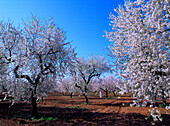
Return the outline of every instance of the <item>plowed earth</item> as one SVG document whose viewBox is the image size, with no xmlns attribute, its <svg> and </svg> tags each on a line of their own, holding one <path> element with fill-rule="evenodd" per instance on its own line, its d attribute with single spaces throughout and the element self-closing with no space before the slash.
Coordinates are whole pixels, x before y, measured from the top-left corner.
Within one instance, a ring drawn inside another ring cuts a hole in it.
<svg viewBox="0 0 170 126">
<path fill-rule="evenodd" d="M 74 96 L 71 99 L 69 95 L 64 95 L 57 93 L 51 93 L 48 97 L 44 98 L 44 101 L 37 101 L 39 117 L 38 119 L 31 118 L 31 103 L 25 103 L 21 102 L 17 104 L 15 104 L 9 109 L 10 104 L 9 100 L 0 102 L 0 126 L 82 126 L 80 125 L 87 126 L 97 126 L 95 125 L 102 126 L 100 125 L 109 126 L 148 126 L 152 125 L 151 123 L 152 119 L 150 116 L 146 121 L 145 117 L 149 116 L 149 110 L 148 112 L 149 107 L 130 107 L 129 104 L 132 103 L 133 99 L 127 96 L 122 97 L 118 98 L 113 96 L 106 99 L 105 97 L 101 98 L 97 96 L 93 95 L 89 96 L 89 100 L 90 104 L 85 104 L 85 100 L 83 96 Z M 162 112 L 163 122 L 156 122 L 156 126 L 170 126 L 170 114 L 166 114 L 166 112 L 170 113 L 170 110 L 167 111 L 165 108 L 157 108 Z"/>
</svg>

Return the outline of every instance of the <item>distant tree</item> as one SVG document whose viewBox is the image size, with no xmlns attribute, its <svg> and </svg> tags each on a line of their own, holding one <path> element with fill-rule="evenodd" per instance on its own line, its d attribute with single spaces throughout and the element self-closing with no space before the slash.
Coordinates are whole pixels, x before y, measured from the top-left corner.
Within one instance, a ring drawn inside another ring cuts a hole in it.
<svg viewBox="0 0 170 126">
<path fill-rule="evenodd" d="M 72 77 L 64 77 L 66 78 L 61 78 L 56 82 L 58 82 L 57 85 L 57 91 L 61 93 L 70 93 L 70 98 L 72 98 L 73 94 L 77 92 L 77 87 L 76 89 L 75 84 Z"/>
<path fill-rule="evenodd" d="M 31 94 L 27 96 L 31 98 L 32 106 L 32 116 L 38 116 L 37 110 L 37 106 L 36 101 L 38 93 L 39 93 L 43 90 L 51 89 L 50 87 L 54 84 L 48 83 L 42 85 L 44 81 L 42 80 L 46 77 L 58 76 L 64 74 L 68 66 L 72 64 L 72 59 L 74 59 L 76 55 L 70 44 L 70 42 L 66 42 L 65 33 L 59 28 L 57 28 L 52 19 L 42 22 L 36 17 L 32 16 L 31 18 L 26 21 L 23 21 L 24 28 L 14 27 L 11 23 L 7 23 L 1 22 L 0 29 L 0 43 L 2 46 L 4 53 L 2 57 L 4 57 L 7 63 L 12 63 L 9 65 L 13 66 L 13 73 L 17 79 L 24 79 L 27 84 L 23 84 L 20 88 L 24 88 L 27 86 L 30 93 Z M 17 93 L 23 90 L 21 89 L 17 91 Z M 26 95 L 23 97 L 27 97 Z"/>
<path fill-rule="evenodd" d="M 81 58 L 77 59 L 76 64 L 74 69 L 72 69 L 72 75 L 75 79 L 75 85 L 82 93 L 86 100 L 86 103 L 89 103 L 88 99 L 88 95 L 87 95 L 91 88 L 91 80 L 96 77 L 101 77 L 99 76 L 105 73 L 110 71 L 110 66 L 109 66 L 107 61 L 105 60 L 103 56 L 99 56 L 95 57 L 91 55 L 91 56 L 88 57 L 88 59 Z"/>
<path fill-rule="evenodd" d="M 98 91 L 96 92 L 101 91 L 105 92 L 107 98 L 108 98 L 108 94 L 109 92 L 113 92 L 113 93 L 116 97 L 116 91 L 117 93 L 121 83 L 121 80 L 120 82 L 117 78 L 116 80 L 113 76 L 103 76 L 105 77 L 100 77 L 100 79 L 97 79 L 93 80 L 92 84 L 93 90 L 94 91 Z"/>
</svg>

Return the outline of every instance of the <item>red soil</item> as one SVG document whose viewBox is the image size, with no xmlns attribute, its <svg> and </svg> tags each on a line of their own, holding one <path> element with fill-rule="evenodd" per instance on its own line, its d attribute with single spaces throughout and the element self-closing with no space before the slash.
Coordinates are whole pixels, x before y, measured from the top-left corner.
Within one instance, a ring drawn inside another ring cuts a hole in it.
<svg viewBox="0 0 170 126">
<path fill-rule="evenodd" d="M 76 126 L 87 125 L 89 126 L 94 125 L 123 126 L 150 126 L 152 119 L 151 117 L 147 120 L 144 119 L 149 115 L 149 110 L 148 112 L 149 107 L 129 107 L 129 104 L 134 100 L 129 97 L 121 97 L 119 100 L 116 96 L 108 99 L 104 98 L 100 98 L 97 96 L 89 96 L 89 100 L 90 104 L 85 104 L 85 100 L 83 96 L 79 97 L 74 95 L 72 99 L 67 95 L 67 97 L 57 93 L 52 94 L 48 94 L 50 95 L 42 101 L 37 101 L 38 108 L 39 118 L 43 117 L 46 118 L 41 120 L 37 119 L 31 119 L 31 107 L 30 103 L 23 103 L 15 104 L 10 110 L 9 107 L 10 103 L 7 101 L 0 102 L 0 126 L 48 126 L 57 126 L 68 125 L 68 126 L 72 125 Z M 159 108 L 162 114 L 163 120 L 162 122 L 157 122 L 156 125 L 161 126 L 159 125 L 166 126 L 170 125 L 170 114 L 166 114 L 167 110 L 164 108 Z M 48 120 L 47 117 L 53 117 Z M 170 113 L 170 110 L 167 112 Z"/>
</svg>

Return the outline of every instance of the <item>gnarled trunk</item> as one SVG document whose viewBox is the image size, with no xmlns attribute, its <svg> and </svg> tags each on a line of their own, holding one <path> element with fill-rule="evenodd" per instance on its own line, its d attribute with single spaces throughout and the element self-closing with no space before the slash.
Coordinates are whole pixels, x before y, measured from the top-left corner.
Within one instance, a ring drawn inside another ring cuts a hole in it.
<svg viewBox="0 0 170 126">
<path fill-rule="evenodd" d="M 36 98 L 36 89 L 33 89 L 31 92 L 31 97 L 32 111 L 32 115 L 33 117 L 37 117 L 38 115 L 37 105 L 36 100 L 37 96 Z"/>
<path fill-rule="evenodd" d="M 86 94 L 83 94 L 85 98 L 87 104 L 89 104 L 88 98 Z"/>
<path fill-rule="evenodd" d="M 33 90 L 31 96 L 32 110 L 32 116 L 37 117 L 38 115 L 37 107 L 36 100 L 36 96 L 34 96 Z"/>
</svg>

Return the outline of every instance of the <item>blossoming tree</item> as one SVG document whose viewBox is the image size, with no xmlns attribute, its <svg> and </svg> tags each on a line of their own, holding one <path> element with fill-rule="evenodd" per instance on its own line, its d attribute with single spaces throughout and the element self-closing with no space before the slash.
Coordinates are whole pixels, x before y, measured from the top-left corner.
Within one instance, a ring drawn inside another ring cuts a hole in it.
<svg viewBox="0 0 170 126">
<path fill-rule="evenodd" d="M 117 79 L 110 75 L 111 76 L 105 76 L 101 77 L 98 79 L 93 80 L 92 84 L 93 90 L 93 91 L 97 92 L 101 91 L 105 92 L 107 98 L 108 98 L 108 94 L 109 92 L 113 92 L 113 93 L 116 97 L 116 91 L 117 93 L 120 86 L 121 86 L 121 82 Z"/>
<path fill-rule="evenodd" d="M 91 80 L 96 77 L 101 77 L 99 76 L 105 73 L 110 71 L 111 70 L 110 66 L 109 66 L 107 61 L 105 60 L 103 56 L 99 56 L 95 57 L 91 55 L 91 56 L 88 57 L 88 59 L 81 58 L 77 59 L 74 69 L 71 70 L 72 75 L 75 79 L 75 85 L 82 93 L 86 100 L 86 103 L 89 103 L 87 95 L 90 90 L 91 88 L 92 90 L 91 84 Z"/>
<path fill-rule="evenodd" d="M 6 83 L 5 79 L 6 81 L 7 73 L 7 64 L 6 64 L 4 59 L 0 56 L 0 93 L 6 93 L 6 91 L 7 91 L 5 86 L 6 84 L 4 83 Z M 0 55 L 3 53 L 0 51 L 1 54 Z M 7 97 L 3 98 L 6 99 L 6 98 Z"/>
<path fill-rule="evenodd" d="M 143 0 L 138 0 L 134 2 L 130 2 L 129 0 L 123 6 L 119 6 L 119 8 L 115 10 L 118 15 L 110 14 L 110 25 L 112 28 L 112 30 L 106 33 L 105 37 L 108 38 L 111 43 L 108 48 L 109 53 L 111 57 L 116 58 L 115 66 L 119 69 L 119 73 L 127 82 L 125 86 L 124 91 L 130 90 L 138 100 L 135 102 L 143 101 L 142 105 L 146 105 L 148 100 L 153 103 L 156 101 L 155 97 L 159 96 L 162 97 L 162 101 L 166 104 L 166 98 L 170 93 L 170 89 L 168 79 L 169 81 L 169 71 L 170 55 L 169 51 L 170 47 L 170 4 L 169 0 L 151 0 L 147 1 Z"/>
<path fill-rule="evenodd" d="M 70 93 L 70 98 L 72 98 L 73 94 L 78 92 L 78 90 L 75 86 L 75 84 L 74 77 L 73 79 L 70 75 L 69 77 L 64 77 L 60 78 L 57 82 L 57 87 L 56 91 L 64 94 L 65 93 Z"/>
<path fill-rule="evenodd" d="M 66 42 L 65 34 L 62 30 L 55 25 L 52 19 L 42 22 L 36 17 L 32 16 L 33 17 L 27 20 L 28 21 L 23 21 L 23 28 L 18 27 L 14 27 L 11 23 L 1 23 L 0 32 L 1 32 L 0 37 L 0 42 L 2 46 L 4 54 L 3 56 L 6 60 L 7 64 L 9 62 L 14 69 L 13 72 L 17 79 L 24 79 L 29 85 L 28 89 L 30 94 L 30 98 L 32 103 L 32 115 L 37 117 L 37 110 L 36 99 L 38 94 L 42 92 L 43 93 L 47 92 L 41 91 L 48 89 L 45 87 L 50 87 L 54 85 L 50 83 L 43 84 L 44 80 L 53 76 L 62 75 L 66 71 L 67 67 L 72 64 L 72 60 L 76 57 L 76 55 L 70 44 L 70 42 Z M 20 88 L 25 88 L 24 84 Z M 26 95 L 23 97 L 27 97 Z M 47 88 L 50 89 L 52 88 Z"/>
</svg>

